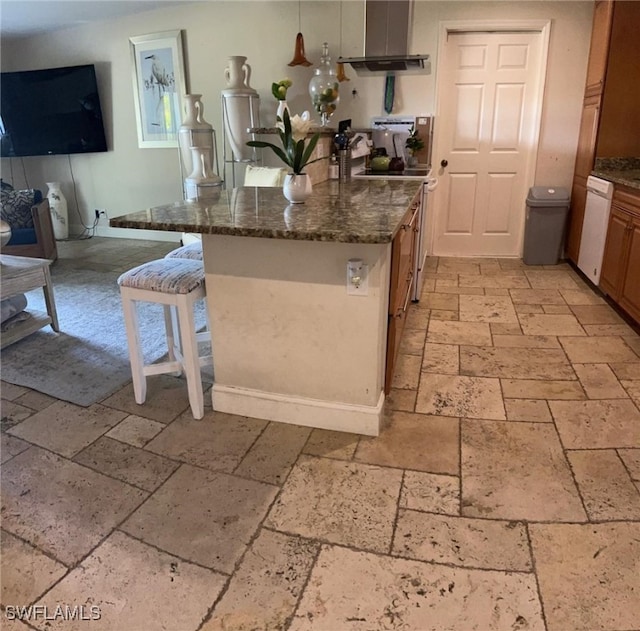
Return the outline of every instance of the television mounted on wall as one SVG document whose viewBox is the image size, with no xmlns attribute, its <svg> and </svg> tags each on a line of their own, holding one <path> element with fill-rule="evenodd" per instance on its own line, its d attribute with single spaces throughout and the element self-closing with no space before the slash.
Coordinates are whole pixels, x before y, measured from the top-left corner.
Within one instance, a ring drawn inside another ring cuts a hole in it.
<svg viewBox="0 0 640 631">
<path fill-rule="evenodd" d="M 107 151 L 106 140 L 94 65 L 81 65 L 68 67 L 0 73 L 0 152 L 3 157 L 35 156 L 103 152 Z"/>
</svg>

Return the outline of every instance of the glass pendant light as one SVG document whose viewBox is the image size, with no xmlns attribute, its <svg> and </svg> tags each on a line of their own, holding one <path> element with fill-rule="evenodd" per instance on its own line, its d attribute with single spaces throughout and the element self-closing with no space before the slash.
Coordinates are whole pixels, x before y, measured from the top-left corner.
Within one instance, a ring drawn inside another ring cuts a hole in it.
<svg viewBox="0 0 640 631">
<path fill-rule="evenodd" d="M 299 65 L 307 67 L 311 66 L 313 64 L 306 57 L 304 45 L 304 39 L 301 30 L 301 9 L 300 0 L 299 1 L 298 11 L 299 17 L 299 32 L 297 33 L 295 45 L 294 56 L 292 60 L 288 64 L 288 66 L 293 67 Z"/>
<path fill-rule="evenodd" d="M 327 126 L 330 118 L 335 111 L 339 100 L 339 82 L 335 72 L 331 65 L 331 59 L 329 55 L 328 44 L 326 41 L 323 45 L 323 50 L 320 63 L 309 83 L 309 91 L 314 109 L 321 115 L 321 126 Z"/>
<path fill-rule="evenodd" d="M 339 62 L 336 64 L 337 78 L 339 82 L 350 81 L 350 78 L 346 74 L 343 62 Z M 340 56 L 344 55 L 343 54 L 342 46 L 343 38 L 343 27 L 342 4 L 342 0 L 340 2 L 340 13 L 339 17 L 340 27 Z"/>
</svg>

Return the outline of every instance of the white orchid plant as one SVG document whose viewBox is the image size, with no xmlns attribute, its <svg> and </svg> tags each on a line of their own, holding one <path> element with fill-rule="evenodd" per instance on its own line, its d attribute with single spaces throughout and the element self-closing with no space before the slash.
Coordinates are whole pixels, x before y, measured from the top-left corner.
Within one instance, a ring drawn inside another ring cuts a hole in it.
<svg viewBox="0 0 640 631">
<path fill-rule="evenodd" d="M 271 143 L 262 141 L 247 141 L 248 146 L 259 148 L 270 148 L 286 164 L 290 167 L 293 173 L 297 175 L 302 174 L 304 169 L 307 165 L 326 158 L 310 159 L 320 137 L 320 133 L 315 133 L 306 144 L 306 139 L 308 135 L 313 121 L 309 119 L 308 112 L 304 112 L 303 116 L 295 115 L 291 118 L 286 108 L 282 117 L 277 117 L 278 122 L 277 126 L 282 146 L 281 148 Z"/>
</svg>

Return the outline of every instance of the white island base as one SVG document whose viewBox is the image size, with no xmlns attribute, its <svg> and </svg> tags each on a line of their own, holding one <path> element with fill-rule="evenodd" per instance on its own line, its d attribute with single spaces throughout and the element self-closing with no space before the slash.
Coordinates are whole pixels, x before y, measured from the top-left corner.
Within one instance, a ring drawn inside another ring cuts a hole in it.
<svg viewBox="0 0 640 631">
<path fill-rule="evenodd" d="M 212 404 L 216 411 L 318 428 L 378 436 L 383 413 L 391 244 L 360 244 L 217 235 L 203 235 L 203 245 L 208 307 L 212 337 L 215 384 L 212 389 Z M 346 288 L 347 260 L 360 257 L 368 267 L 368 296 L 349 295 Z"/>
</svg>

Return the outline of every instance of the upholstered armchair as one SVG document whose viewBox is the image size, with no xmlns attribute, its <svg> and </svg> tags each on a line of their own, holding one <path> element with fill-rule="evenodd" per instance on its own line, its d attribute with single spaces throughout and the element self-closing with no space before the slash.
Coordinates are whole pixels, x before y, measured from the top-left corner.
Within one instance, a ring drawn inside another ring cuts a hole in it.
<svg viewBox="0 0 640 631">
<path fill-rule="evenodd" d="M 7 244 L 2 246 L 2 253 L 5 254 L 56 260 L 58 255 L 48 201 L 38 189 L 17 190 L 9 190 L 4 188 L 0 193 L 0 218 L 8 224 L 11 229 L 11 237 Z"/>
</svg>

